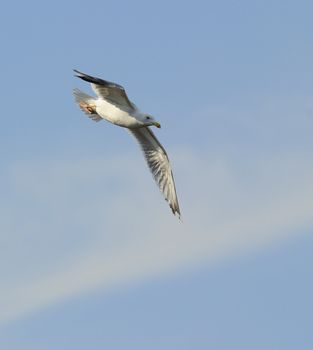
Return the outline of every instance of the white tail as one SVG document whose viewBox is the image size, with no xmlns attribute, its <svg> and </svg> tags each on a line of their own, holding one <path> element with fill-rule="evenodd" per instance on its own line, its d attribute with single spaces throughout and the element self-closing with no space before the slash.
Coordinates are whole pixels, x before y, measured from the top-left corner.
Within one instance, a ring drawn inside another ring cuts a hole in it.
<svg viewBox="0 0 313 350">
<path fill-rule="evenodd" d="M 99 121 L 103 119 L 96 112 L 93 107 L 95 106 L 95 98 L 85 93 L 78 89 L 74 89 L 73 92 L 75 99 L 76 102 L 82 111 L 90 118 L 95 121 Z"/>
</svg>

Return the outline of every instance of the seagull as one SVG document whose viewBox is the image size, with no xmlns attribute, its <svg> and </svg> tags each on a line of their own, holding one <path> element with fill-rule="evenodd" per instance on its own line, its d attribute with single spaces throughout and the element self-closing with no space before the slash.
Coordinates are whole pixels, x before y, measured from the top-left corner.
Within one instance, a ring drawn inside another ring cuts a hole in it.
<svg viewBox="0 0 313 350">
<path fill-rule="evenodd" d="M 174 214 L 180 218 L 180 212 L 174 180 L 168 156 L 165 150 L 152 131 L 150 127 L 153 126 L 160 128 L 160 123 L 156 121 L 152 115 L 140 111 L 129 99 L 124 88 L 118 84 L 85 74 L 75 69 L 75 76 L 85 81 L 90 83 L 93 90 L 97 96 L 93 97 L 77 89 L 73 91 L 76 102 L 80 108 L 88 117 L 97 122 L 104 119 L 114 124 L 127 129 L 135 138 L 139 144 L 155 181 Z"/>
</svg>

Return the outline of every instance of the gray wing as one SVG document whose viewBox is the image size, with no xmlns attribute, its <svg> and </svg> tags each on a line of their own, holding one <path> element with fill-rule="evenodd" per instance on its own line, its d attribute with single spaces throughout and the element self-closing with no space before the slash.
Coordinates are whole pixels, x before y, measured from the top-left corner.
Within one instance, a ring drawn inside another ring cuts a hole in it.
<svg viewBox="0 0 313 350">
<path fill-rule="evenodd" d="M 166 152 L 153 133 L 150 128 L 146 127 L 135 129 L 128 129 L 131 134 L 136 138 L 143 152 L 149 167 L 155 180 L 168 203 L 174 215 L 176 213 L 180 216 L 180 211 L 176 191 L 174 180 L 169 160 Z"/>
<path fill-rule="evenodd" d="M 137 107 L 129 100 L 124 88 L 121 85 L 98 78 L 88 75 L 78 71 L 77 69 L 73 71 L 78 74 L 76 76 L 87 82 L 91 83 L 92 88 L 97 95 L 101 98 L 117 106 L 122 109 L 129 109 L 133 110 Z"/>
</svg>

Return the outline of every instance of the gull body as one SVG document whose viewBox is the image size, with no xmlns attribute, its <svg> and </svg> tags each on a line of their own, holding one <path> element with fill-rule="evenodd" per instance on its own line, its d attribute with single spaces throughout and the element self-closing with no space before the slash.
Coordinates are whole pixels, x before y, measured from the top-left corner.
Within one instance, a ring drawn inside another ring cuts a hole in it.
<svg viewBox="0 0 313 350">
<path fill-rule="evenodd" d="M 114 124 L 127 129 L 136 139 L 142 150 L 151 172 L 160 190 L 168 202 L 173 213 L 180 217 L 180 212 L 174 180 L 168 156 L 165 150 L 155 136 L 149 126 L 155 126 L 160 128 L 160 124 L 149 114 L 141 112 L 129 99 L 124 89 L 121 85 L 88 75 L 78 71 L 74 70 L 78 77 L 85 81 L 89 82 L 97 97 L 93 97 L 84 93 L 78 89 L 74 89 L 75 100 L 79 106 L 89 117 L 95 121 L 99 121 L 104 119 Z"/>
<path fill-rule="evenodd" d="M 122 127 L 131 128 L 137 128 L 145 126 L 144 121 L 144 114 L 138 110 L 128 111 L 123 110 L 106 101 L 99 98 L 95 100 L 95 110 L 98 115 L 110 122 L 114 124 Z"/>
</svg>

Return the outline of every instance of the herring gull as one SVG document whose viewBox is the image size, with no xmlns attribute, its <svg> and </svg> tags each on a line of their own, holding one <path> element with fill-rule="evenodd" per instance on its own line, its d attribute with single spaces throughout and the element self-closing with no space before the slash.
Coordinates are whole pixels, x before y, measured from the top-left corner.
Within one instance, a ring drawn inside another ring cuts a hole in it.
<svg viewBox="0 0 313 350">
<path fill-rule="evenodd" d="M 88 75 L 74 69 L 76 76 L 87 82 L 91 83 L 91 86 L 97 97 L 93 97 L 86 94 L 78 89 L 74 89 L 74 93 L 75 99 L 80 108 L 84 112 L 93 120 L 97 122 L 104 119 L 118 126 L 126 128 L 137 140 L 143 152 L 148 165 L 155 180 L 175 216 L 177 213 L 180 219 L 180 211 L 172 172 L 168 156 L 164 148 L 160 143 L 150 128 L 152 126 L 161 127 L 159 123 L 149 114 L 141 112 L 129 99 L 124 88 L 121 85 Z"/>
</svg>

